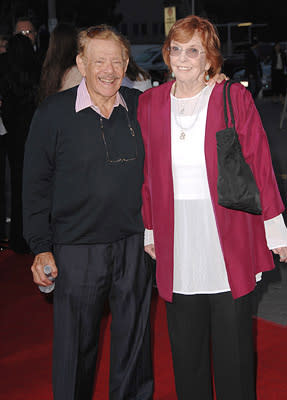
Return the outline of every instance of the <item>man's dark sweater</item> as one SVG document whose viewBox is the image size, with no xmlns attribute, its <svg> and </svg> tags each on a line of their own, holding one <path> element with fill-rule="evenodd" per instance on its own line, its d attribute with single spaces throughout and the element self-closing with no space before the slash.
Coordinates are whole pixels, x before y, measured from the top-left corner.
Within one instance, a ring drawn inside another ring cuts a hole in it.
<svg viewBox="0 0 287 400">
<path fill-rule="evenodd" d="M 136 137 L 131 135 L 128 125 L 127 111 L 121 105 L 114 108 L 110 119 L 103 119 L 104 134 L 111 159 L 136 157 L 137 159 L 122 163 L 108 163 L 105 145 L 100 127 L 100 116 L 90 107 L 76 113 L 75 106 L 77 87 L 76 87 L 49 97 L 37 110 L 32 122 L 26 146 L 24 168 L 23 208 L 24 218 L 24 235 L 32 251 L 36 254 L 52 250 L 53 244 L 88 244 L 112 242 L 136 233 L 142 232 L 144 228 L 141 216 L 141 190 L 143 178 L 144 149 L 139 125 L 136 118 L 139 91 L 122 87 L 120 91 L 127 105 L 129 118 Z"/>
</svg>

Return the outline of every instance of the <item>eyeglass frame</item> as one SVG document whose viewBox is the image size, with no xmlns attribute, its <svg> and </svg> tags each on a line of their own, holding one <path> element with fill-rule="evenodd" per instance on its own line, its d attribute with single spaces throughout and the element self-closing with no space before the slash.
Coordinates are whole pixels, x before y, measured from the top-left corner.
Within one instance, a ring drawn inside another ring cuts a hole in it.
<svg viewBox="0 0 287 400">
<path fill-rule="evenodd" d="M 100 114 L 99 122 L 100 120 L 100 126 L 102 139 L 105 147 L 106 157 L 106 162 L 110 164 L 114 164 L 125 163 L 127 162 L 136 160 L 138 155 L 137 142 L 135 132 L 132 126 L 128 115 L 128 111 L 126 109 L 126 115 L 128 123 L 128 126 L 131 136 L 135 138 L 135 146 L 136 152 L 135 157 L 131 158 L 120 158 L 116 160 L 111 160 L 110 157 L 106 140 L 104 132 L 103 118 Z"/>
<path fill-rule="evenodd" d="M 206 53 L 205 51 L 201 51 L 195 47 L 193 46 L 190 47 L 186 49 L 182 49 L 181 47 L 173 45 L 175 46 L 169 46 L 169 52 L 170 56 L 174 57 L 178 57 L 181 56 L 182 53 L 186 54 L 187 57 L 193 59 L 198 58 L 200 54 L 202 54 Z M 189 49 L 190 50 L 193 49 L 197 50 L 196 54 L 194 56 L 188 54 Z M 177 54 L 172 54 L 174 48 L 176 48 L 179 53 Z"/>
</svg>

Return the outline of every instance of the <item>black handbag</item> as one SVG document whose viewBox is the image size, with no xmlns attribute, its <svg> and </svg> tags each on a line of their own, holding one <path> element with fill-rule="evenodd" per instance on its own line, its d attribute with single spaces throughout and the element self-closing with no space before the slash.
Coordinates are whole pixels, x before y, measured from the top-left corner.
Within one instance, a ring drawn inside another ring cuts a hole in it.
<svg viewBox="0 0 287 400">
<path fill-rule="evenodd" d="M 260 202 L 260 194 L 250 167 L 246 162 L 242 153 L 241 147 L 235 127 L 234 115 L 232 107 L 230 92 L 231 81 L 225 81 L 223 92 L 224 104 L 224 113 L 226 129 L 216 132 L 218 164 L 218 178 L 217 182 L 218 200 L 218 204 L 224 207 L 254 214 L 262 214 L 262 210 Z M 229 110 L 232 124 L 232 127 L 228 127 L 228 122 L 227 105 L 226 96 L 228 99 Z"/>
</svg>

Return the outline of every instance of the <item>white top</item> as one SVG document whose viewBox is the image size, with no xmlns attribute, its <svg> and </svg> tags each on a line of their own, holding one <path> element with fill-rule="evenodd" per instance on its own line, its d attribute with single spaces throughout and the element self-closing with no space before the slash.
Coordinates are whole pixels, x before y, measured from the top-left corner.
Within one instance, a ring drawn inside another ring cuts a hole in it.
<svg viewBox="0 0 287 400">
<path fill-rule="evenodd" d="M 277 53 L 276 64 L 276 69 L 281 70 L 283 69 L 283 64 L 281 54 L 280 52 Z"/>
<path fill-rule="evenodd" d="M 130 88 L 134 88 L 139 90 L 143 92 L 148 89 L 152 87 L 152 84 L 150 79 L 148 79 L 144 80 L 142 75 L 140 73 L 140 76 L 141 80 L 132 81 L 126 76 L 123 78 L 122 85 Z"/>
<path fill-rule="evenodd" d="M 220 243 L 208 185 L 204 151 L 205 128 L 208 103 L 213 86 L 206 86 L 201 92 L 192 98 L 178 99 L 171 94 L 171 127 L 172 165 L 174 192 L 174 219 L 175 223 L 174 236 L 174 274 L 173 289 L 174 293 L 189 294 L 220 293 L 230 290 L 223 256 Z M 267 243 L 273 248 L 287 246 L 287 231 L 283 221 L 282 214 L 265 223 L 265 229 L 268 236 Z M 147 230 L 145 244 L 153 243 L 152 231 Z M 261 278 L 261 274 L 257 274 L 257 280 Z M 186 133 L 184 138 L 182 132 Z"/>
<path fill-rule="evenodd" d="M 63 77 L 61 86 L 60 91 L 63 91 L 73 87 L 79 85 L 83 77 L 82 76 L 76 65 L 74 65 L 66 71 Z"/>
<path fill-rule="evenodd" d="M 7 134 L 7 131 L 4 125 L 1 116 L 0 118 L 0 136 L 5 136 L 3 135 Z"/>
</svg>

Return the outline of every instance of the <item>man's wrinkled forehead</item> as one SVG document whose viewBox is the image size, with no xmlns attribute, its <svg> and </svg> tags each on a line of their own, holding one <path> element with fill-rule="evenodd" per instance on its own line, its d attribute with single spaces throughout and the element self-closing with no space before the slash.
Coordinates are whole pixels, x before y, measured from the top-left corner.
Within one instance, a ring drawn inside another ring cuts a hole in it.
<svg viewBox="0 0 287 400">
<path fill-rule="evenodd" d="M 85 56 L 89 55 L 98 56 L 108 56 L 112 58 L 116 58 L 120 57 L 120 58 L 124 59 L 124 53 L 121 44 L 113 39 L 104 39 L 94 38 L 89 40 L 86 46 L 84 53 Z"/>
</svg>

